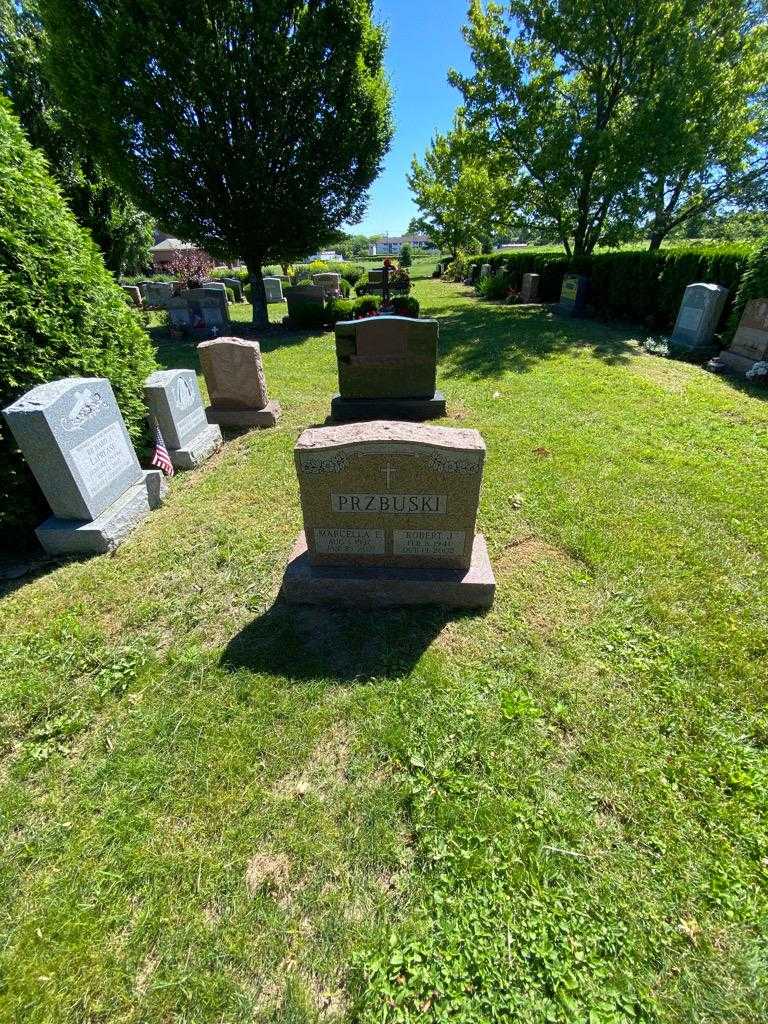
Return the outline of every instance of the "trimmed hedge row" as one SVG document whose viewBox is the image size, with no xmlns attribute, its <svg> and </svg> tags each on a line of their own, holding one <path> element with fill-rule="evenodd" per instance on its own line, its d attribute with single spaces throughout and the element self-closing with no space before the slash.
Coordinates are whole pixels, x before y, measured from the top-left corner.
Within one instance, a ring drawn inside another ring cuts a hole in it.
<svg viewBox="0 0 768 1024">
<path fill-rule="evenodd" d="M 538 273 L 541 277 L 539 292 L 541 302 L 556 302 L 559 298 L 563 275 L 571 271 L 590 277 L 590 303 L 597 314 L 612 319 L 642 322 L 655 329 L 669 330 L 673 327 L 684 291 L 688 284 L 701 281 L 722 285 L 730 290 L 721 324 L 727 321 L 742 276 L 754 249 L 751 244 L 730 244 L 717 247 L 693 249 L 671 248 L 653 252 L 645 250 L 625 250 L 595 253 L 590 256 L 575 257 L 531 251 L 494 253 L 467 259 L 467 266 L 489 263 L 495 272 L 504 271 L 509 287 L 520 289 L 523 273 Z"/>
<path fill-rule="evenodd" d="M 103 376 L 109 379 L 132 436 L 138 439 L 144 426 L 143 380 L 156 366 L 152 345 L 136 314 L 127 305 L 123 292 L 105 267 L 101 253 L 87 231 L 79 227 L 49 173 L 43 155 L 31 147 L 7 101 L 0 96 L 0 409 L 7 405 L 34 386 L 68 376 Z M 47 512 L 47 505 L 5 424 L 0 417 L 0 547 L 15 546 L 32 537 L 31 530 Z"/>
</svg>

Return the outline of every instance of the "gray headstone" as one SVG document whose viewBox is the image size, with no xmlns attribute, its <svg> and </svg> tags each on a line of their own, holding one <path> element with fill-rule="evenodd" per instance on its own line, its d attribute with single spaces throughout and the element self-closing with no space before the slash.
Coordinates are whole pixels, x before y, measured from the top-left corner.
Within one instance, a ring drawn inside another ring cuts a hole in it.
<svg viewBox="0 0 768 1024">
<path fill-rule="evenodd" d="M 158 371 L 152 374 L 145 381 L 144 388 L 146 404 L 157 421 L 167 446 L 174 449 L 185 447 L 208 426 L 195 371 L 184 369 Z"/>
<path fill-rule="evenodd" d="M 276 303 L 284 301 L 281 278 L 276 277 L 265 277 L 263 280 L 265 288 L 267 303 Z"/>
<path fill-rule="evenodd" d="M 525 273 L 522 278 L 522 282 L 520 298 L 521 303 L 526 304 L 538 302 L 539 297 L 540 275 L 533 273 Z"/>
<path fill-rule="evenodd" d="M 583 315 L 585 311 L 589 286 L 589 278 L 574 274 L 566 274 L 563 279 L 559 304 L 559 311 L 566 315 L 576 316 Z"/>
<path fill-rule="evenodd" d="M 172 282 L 145 282 L 143 289 L 143 293 L 146 305 L 151 307 L 160 308 L 166 308 L 169 300 L 173 297 L 175 286 Z"/>
<path fill-rule="evenodd" d="M 242 283 L 238 278 L 226 277 L 220 280 L 233 292 L 235 301 L 239 303 L 243 301 L 243 292 Z"/>
<path fill-rule="evenodd" d="M 101 378 L 69 378 L 37 386 L 3 411 L 9 427 L 49 503 L 53 514 L 60 519 L 93 520 L 127 490 L 142 480 L 142 472 L 108 380 Z"/>
<path fill-rule="evenodd" d="M 713 337 L 721 317 L 729 289 L 714 284 L 702 283 L 693 283 L 686 288 L 670 342 L 670 349 L 690 354 L 706 355 L 713 349 Z"/>
<path fill-rule="evenodd" d="M 136 308 L 141 308 L 143 304 L 142 294 L 138 286 L 122 285 L 121 287 L 127 297 Z"/>
</svg>

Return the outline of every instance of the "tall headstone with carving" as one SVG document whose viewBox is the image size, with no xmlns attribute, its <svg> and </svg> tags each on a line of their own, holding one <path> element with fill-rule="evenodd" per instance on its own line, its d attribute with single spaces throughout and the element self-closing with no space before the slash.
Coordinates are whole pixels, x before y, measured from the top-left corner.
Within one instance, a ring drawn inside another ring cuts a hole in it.
<svg viewBox="0 0 768 1024">
<path fill-rule="evenodd" d="M 223 442 L 220 427 L 207 421 L 195 373 L 190 369 L 156 371 L 147 378 L 144 385 L 145 401 L 161 432 L 173 466 L 178 469 L 195 469 L 220 448 Z"/>
<path fill-rule="evenodd" d="M 710 356 L 716 351 L 714 336 L 723 312 L 728 292 L 727 288 L 707 283 L 695 283 L 686 287 L 669 346 L 671 354 L 703 358 Z"/>
<path fill-rule="evenodd" d="M 744 376 L 758 362 L 768 361 L 768 299 L 754 299 L 747 303 L 736 332 L 729 348 L 720 353 L 720 362 L 727 368 Z"/>
<path fill-rule="evenodd" d="M 281 408 L 278 402 L 268 398 L 259 342 L 232 337 L 225 337 L 203 342 L 197 348 L 211 403 L 205 412 L 208 422 L 236 428 L 259 427 L 274 427 L 281 414 Z"/>
<path fill-rule="evenodd" d="M 392 316 L 378 316 L 355 321 L 340 321 L 335 328 L 336 350 L 340 392 L 331 401 L 331 417 L 340 421 L 371 419 L 405 419 L 422 420 L 444 416 L 446 412 L 445 397 L 436 387 L 439 326 L 436 320 Z"/>
<path fill-rule="evenodd" d="M 496 587 L 483 536 L 475 532 L 486 445 L 476 430 L 434 427 L 395 421 L 376 422 L 304 430 L 294 450 L 304 523 L 283 580 L 283 595 L 290 602 L 344 604 L 363 606 L 431 603 L 470 607 L 489 607 Z"/>
<path fill-rule="evenodd" d="M 67 378 L 33 388 L 4 411 L 7 423 L 47 500 L 54 514 L 35 531 L 42 545 L 50 554 L 101 553 L 112 550 L 161 502 L 166 490 L 160 471 L 142 471 L 108 381 L 103 378 Z"/>
</svg>

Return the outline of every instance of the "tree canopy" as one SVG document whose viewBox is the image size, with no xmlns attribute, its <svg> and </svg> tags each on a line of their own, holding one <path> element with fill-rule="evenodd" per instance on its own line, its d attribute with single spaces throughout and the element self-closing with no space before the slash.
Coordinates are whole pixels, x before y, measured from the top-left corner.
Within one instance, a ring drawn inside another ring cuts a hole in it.
<svg viewBox="0 0 768 1024">
<path fill-rule="evenodd" d="M 366 190 L 376 176 L 391 138 L 390 92 L 383 68 L 384 32 L 372 21 L 371 0 L 153 0 L 138 5 L 131 0 L 40 0 L 51 43 L 51 69 L 59 93 L 98 156 L 141 207 L 154 214 L 168 230 L 219 257 L 243 257 L 254 280 L 254 321 L 266 323 L 266 304 L 260 268 L 279 258 L 302 258 L 343 222 L 355 223 L 365 210 Z"/>
</svg>

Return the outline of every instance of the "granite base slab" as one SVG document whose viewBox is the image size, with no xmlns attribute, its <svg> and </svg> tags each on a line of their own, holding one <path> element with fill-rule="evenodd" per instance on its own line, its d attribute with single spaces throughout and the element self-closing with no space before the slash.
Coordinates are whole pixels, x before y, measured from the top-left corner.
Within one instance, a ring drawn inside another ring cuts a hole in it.
<svg viewBox="0 0 768 1024">
<path fill-rule="evenodd" d="M 331 419 L 342 422 L 353 422 L 367 420 L 404 420 L 420 421 L 446 417 L 446 402 L 444 394 L 440 391 L 435 391 L 434 395 L 428 398 L 388 399 L 384 398 L 346 399 L 337 394 L 331 400 Z"/>
<path fill-rule="evenodd" d="M 167 485 L 160 471 L 153 470 L 143 473 L 144 480 L 129 489 L 93 521 L 68 520 L 52 516 L 36 528 L 36 536 L 47 553 L 53 555 L 84 554 L 102 554 L 115 550 L 149 514 L 151 510 L 161 504 L 167 492 Z"/>
<path fill-rule="evenodd" d="M 186 470 L 194 469 L 203 463 L 223 445 L 223 439 L 220 427 L 212 423 L 193 439 L 193 443 L 185 447 L 177 449 L 169 449 L 169 456 L 175 469 Z"/>
<path fill-rule="evenodd" d="M 720 352 L 719 359 L 723 366 L 730 372 L 746 377 L 746 374 L 754 365 L 758 361 L 728 350 L 724 350 Z"/>
<path fill-rule="evenodd" d="M 483 534 L 475 535 L 470 567 L 466 570 L 388 567 L 361 567 L 313 566 L 309 559 L 305 535 L 303 530 L 296 542 L 283 578 L 281 596 L 290 604 L 334 605 L 370 608 L 392 606 L 432 604 L 462 608 L 490 608 L 494 599 L 496 585 Z"/>
<path fill-rule="evenodd" d="M 265 428 L 274 427 L 281 416 L 282 412 L 280 405 L 277 401 L 270 400 L 264 408 L 258 410 L 252 409 L 231 410 L 215 408 L 211 406 L 206 409 L 206 416 L 209 422 L 222 426 L 236 428 L 248 428 L 252 427 Z"/>
</svg>

